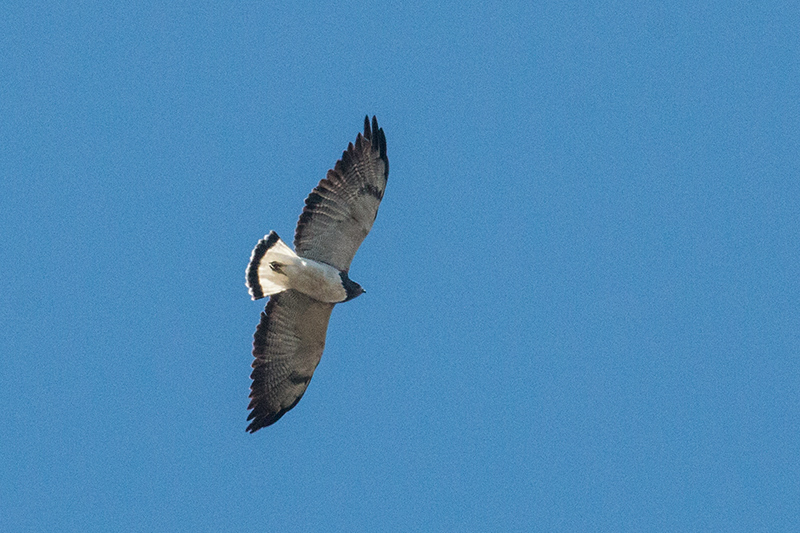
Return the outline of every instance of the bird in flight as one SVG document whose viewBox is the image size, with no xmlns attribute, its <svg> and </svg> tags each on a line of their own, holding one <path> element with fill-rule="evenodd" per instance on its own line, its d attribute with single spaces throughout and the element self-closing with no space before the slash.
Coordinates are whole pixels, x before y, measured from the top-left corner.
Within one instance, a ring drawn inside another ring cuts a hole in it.
<svg viewBox="0 0 800 533">
<path fill-rule="evenodd" d="M 389 167 L 384 132 L 373 115 L 371 125 L 367 115 L 364 122 L 364 129 L 343 153 L 341 158 L 307 197 L 295 231 L 294 251 L 273 231 L 260 240 L 253 250 L 246 272 L 246 284 L 253 300 L 270 297 L 255 332 L 252 352 L 254 356 L 247 431 L 252 433 L 277 421 L 298 403 L 306 390 L 323 352 L 330 315 L 335 304 L 350 300 L 365 292 L 348 274 L 351 261 L 373 224 L 386 187 Z"/>
</svg>

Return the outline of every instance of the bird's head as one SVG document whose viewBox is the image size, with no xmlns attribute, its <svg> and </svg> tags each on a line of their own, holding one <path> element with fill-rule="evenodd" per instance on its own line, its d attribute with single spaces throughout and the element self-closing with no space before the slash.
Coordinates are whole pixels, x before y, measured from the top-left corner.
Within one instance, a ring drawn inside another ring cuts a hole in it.
<svg viewBox="0 0 800 533">
<path fill-rule="evenodd" d="M 349 301 L 366 292 L 359 284 L 351 280 L 345 272 L 341 272 L 340 274 L 342 281 L 342 285 L 346 292 L 346 299 L 343 301 Z"/>
</svg>

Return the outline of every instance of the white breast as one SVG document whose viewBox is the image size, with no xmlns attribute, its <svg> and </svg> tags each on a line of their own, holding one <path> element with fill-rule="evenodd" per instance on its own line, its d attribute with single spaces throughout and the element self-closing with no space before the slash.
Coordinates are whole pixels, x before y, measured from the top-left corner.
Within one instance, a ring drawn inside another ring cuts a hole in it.
<svg viewBox="0 0 800 533">
<path fill-rule="evenodd" d="M 344 301 L 347 296 L 338 269 L 331 266 L 308 259 L 296 256 L 282 268 L 288 280 L 288 286 L 317 300 L 324 302 L 335 303 Z"/>
</svg>

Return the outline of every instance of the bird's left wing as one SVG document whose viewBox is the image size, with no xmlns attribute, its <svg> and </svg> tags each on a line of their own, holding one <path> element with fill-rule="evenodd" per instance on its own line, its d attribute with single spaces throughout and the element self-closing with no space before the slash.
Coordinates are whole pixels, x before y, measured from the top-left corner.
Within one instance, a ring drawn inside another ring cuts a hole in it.
<svg viewBox="0 0 800 533">
<path fill-rule="evenodd" d="M 248 420 L 253 420 L 246 429 L 251 433 L 275 422 L 296 405 L 302 397 L 319 362 L 325 345 L 327 327 L 334 304 L 317 301 L 295 290 L 291 289 L 271 296 L 254 335 L 253 350 L 254 357 L 251 389 Z"/>
</svg>

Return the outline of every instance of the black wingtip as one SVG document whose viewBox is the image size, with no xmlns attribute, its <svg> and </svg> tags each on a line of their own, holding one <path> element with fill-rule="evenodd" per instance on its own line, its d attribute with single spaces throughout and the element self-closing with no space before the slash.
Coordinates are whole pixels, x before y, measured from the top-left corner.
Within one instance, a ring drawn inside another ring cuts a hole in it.
<svg viewBox="0 0 800 533">
<path fill-rule="evenodd" d="M 262 428 L 267 427 L 275 423 L 279 420 L 290 410 L 295 407 L 302 397 L 301 395 L 289 406 L 282 409 L 276 413 L 260 409 L 258 405 L 249 408 L 253 410 L 248 414 L 247 421 L 253 421 L 246 427 L 246 431 L 251 434 Z"/>
<path fill-rule="evenodd" d="M 261 261 L 267 252 L 279 239 L 279 237 L 276 232 L 272 231 L 269 234 L 259 241 L 253 250 L 251 256 L 246 272 L 246 285 L 253 300 L 261 299 L 265 296 L 259 280 L 258 271 Z"/>
<path fill-rule="evenodd" d="M 387 154 L 387 147 L 385 135 L 383 129 L 379 127 L 377 118 L 374 114 L 370 125 L 369 115 L 366 115 L 364 125 L 364 134 L 365 138 L 369 139 L 373 149 L 379 152 L 380 158 L 384 161 L 385 167 L 385 176 L 388 180 L 389 164 Z"/>
</svg>

